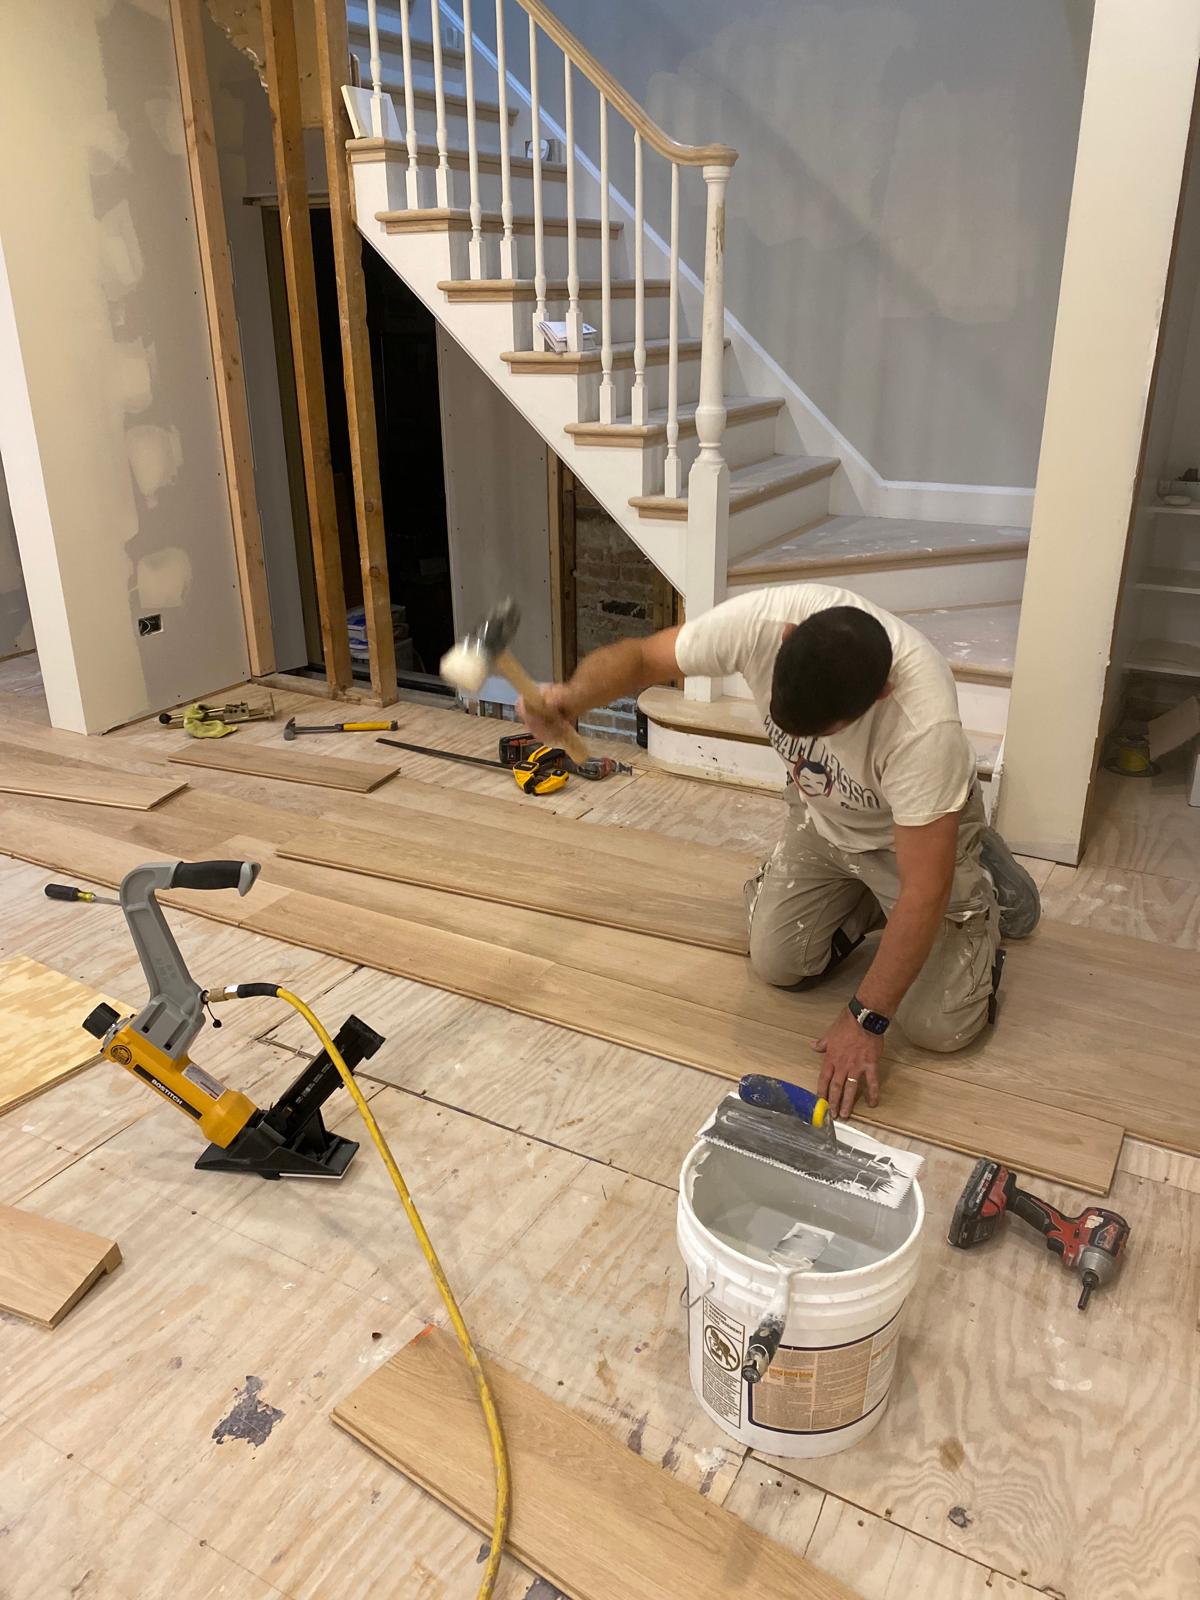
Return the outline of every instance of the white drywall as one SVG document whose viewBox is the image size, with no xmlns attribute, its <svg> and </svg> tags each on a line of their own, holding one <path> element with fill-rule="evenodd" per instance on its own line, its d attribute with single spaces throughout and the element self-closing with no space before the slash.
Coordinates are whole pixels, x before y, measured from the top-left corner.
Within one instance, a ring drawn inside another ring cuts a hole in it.
<svg viewBox="0 0 1200 1600">
<path fill-rule="evenodd" d="M 0 168 L 0 222 L 9 294 L 0 297 L 0 445 L 52 717 L 56 724 L 91 733 L 243 679 L 247 660 L 172 38 L 166 4 L 121 0 L 61 0 L 50 39 L 38 0 L 6 0 L 0 8 L 0 143 L 9 155 Z M 162 633 L 139 639 L 136 619 L 147 612 L 162 615 Z"/>
<path fill-rule="evenodd" d="M 34 644 L 33 631 L 6 483 L 0 466 L 0 658 L 31 650 Z"/>
<path fill-rule="evenodd" d="M 687 142 L 726 141 L 742 152 L 728 193 L 727 308 L 881 476 L 899 485 L 1030 485 L 1036 465 L 1091 13 L 1091 0 L 898 0 L 848 4 L 823 0 L 705 0 L 556 0 L 554 10 L 670 134 Z M 683 258 L 695 267 L 702 261 L 703 184 L 683 182 Z M 631 137 L 615 116 L 610 118 L 613 179 L 626 196 L 633 195 Z M 646 156 L 647 217 L 660 232 L 667 214 L 665 163 Z M 594 157 L 598 142 L 595 94 L 577 89 L 576 139 Z M 542 72 L 543 104 L 561 118 L 561 66 L 548 49 Z M 510 25 L 509 69 L 527 82 L 525 46 Z M 489 7 L 477 8 L 475 28 L 487 35 Z M 896 514 L 917 514 L 915 490 Z"/>
<path fill-rule="evenodd" d="M 527 421 L 439 323 L 438 360 L 450 556 L 456 633 L 475 625 L 499 599 L 510 594 L 520 605 L 522 620 L 513 651 L 535 678 L 546 680 L 552 676 L 551 650 L 547 446 Z M 486 698 L 515 699 L 515 692 L 493 681 Z"/>
<path fill-rule="evenodd" d="M 1200 9 L 1193 0 L 1097 0 L 1081 124 L 1006 742 L 999 822 L 1014 850 L 1072 864 L 1079 856 L 1095 754 L 1182 184 L 1200 57 Z"/>
</svg>

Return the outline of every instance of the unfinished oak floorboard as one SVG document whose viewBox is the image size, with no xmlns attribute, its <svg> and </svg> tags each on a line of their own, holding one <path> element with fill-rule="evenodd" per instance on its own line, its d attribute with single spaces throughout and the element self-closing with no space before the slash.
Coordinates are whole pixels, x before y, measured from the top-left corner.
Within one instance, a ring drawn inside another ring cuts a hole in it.
<svg viewBox="0 0 1200 1600">
<path fill-rule="evenodd" d="M 11 794 L 147 811 L 187 787 L 186 780 L 174 781 L 125 772 L 113 767 L 58 756 L 40 755 L 15 745 L 0 742 L 0 792 Z"/>
<path fill-rule="evenodd" d="M 563 847 L 550 842 L 528 854 L 525 864 L 514 864 L 511 848 L 498 834 L 495 844 L 466 825 L 448 829 L 443 822 L 413 815 L 397 839 L 358 829 L 312 827 L 279 849 L 279 856 L 430 887 L 507 906 L 514 900 L 555 916 L 659 935 L 683 944 L 742 952 L 747 948 L 746 916 L 739 894 L 692 893 L 680 888 L 669 873 L 638 863 L 622 863 L 579 846 Z M 480 910 L 483 926 L 497 913 Z"/>
<path fill-rule="evenodd" d="M 813 1089 L 820 1066 L 807 1041 L 779 1028 L 626 982 L 602 977 L 476 939 L 297 891 L 246 917 L 245 929 L 365 964 L 735 1080 L 748 1070 L 768 1073 Z M 990 1153 L 1018 1168 L 1104 1193 L 1111 1182 L 1120 1148 L 1123 1128 L 1082 1113 L 1064 1110 L 1049 1119 L 1035 1103 L 971 1081 L 940 1078 L 921 1069 L 902 1066 L 892 1070 L 881 1105 L 869 1112 L 871 1122 L 973 1154 Z"/>
<path fill-rule="evenodd" d="M 0 963 L 0 1113 L 20 1105 L 52 1085 L 82 1070 L 98 1056 L 98 1041 L 83 1028 L 83 1019 L 102 1002 L 127 1012 L 128 1008 L 99 992 L 24 956 L 14 956 Z"/>
<path fill-rule="evenodd" d="M 7 1206 L 0 1206 L 0 1309 L 53 1329 L 101 1275 L 111 1272 L 121 1263 L 121 1251 L 115 1242 L 46 1217 Z"/>
<path fill-rule="evenodd" d="M 219 741 L 203 740 L 200 748 L 175 750 L 168 757 L 173 763 L 262 777 L 326 788 L 368 793 L 384 783 L 399 770 L 398 766 L 331 758 L 310 757 L 288 749 L 276 749 L 250 743 L 241 746 L 224 739 Z"/>
<path fill-rule="evenodd" d="M 487 1365 L 505 1430 L 513 1476 L 513 1516 L 507 1548 L 546 1580 L 578 1600 L 815 1600 L 854 1600 L 854 1593 L 628 1449 L 593 1424 L 494 1363 Z M 473 1381 L 450 1337 L 432 1328 L 414 1340 L 349 1395 L 333 1412 L 333 1421 L 486 1534 L 490 1531 L 494 1497 L 491 1455 Z"/>
</svg>

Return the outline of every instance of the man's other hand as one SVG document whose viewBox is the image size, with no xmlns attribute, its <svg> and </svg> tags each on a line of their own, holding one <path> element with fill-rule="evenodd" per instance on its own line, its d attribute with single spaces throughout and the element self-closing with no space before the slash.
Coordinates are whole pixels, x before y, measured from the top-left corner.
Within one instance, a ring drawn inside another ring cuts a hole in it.
<svg viewBox="0 0 1200 1600">
<path fill-rule="evenodd" d="M 844 1009 L 828 1032 L 816 1042 L 815 1049 L 824 1055 L 817 1091 L 828 1101 L 833 1117 L 848 1117 L 853 1110 L 858 1092 L 865 1084 L 867 1104 L 873 1107 L 879 1102 L 879 1064 L 883 1051 L 883 1038 L 862 1030 L 848 1010 Z"/>
<path fill-rule="evenodd" d="M 522 696 L 516 702 L 517 717 L 544 743 L 552 746 L 561 744 L 564 731 L 569 725 L 573 716 L 567 686 L 558 682 L 542 686 L 542 694 L 549 716 L 533 714 Z"/>
</svg>

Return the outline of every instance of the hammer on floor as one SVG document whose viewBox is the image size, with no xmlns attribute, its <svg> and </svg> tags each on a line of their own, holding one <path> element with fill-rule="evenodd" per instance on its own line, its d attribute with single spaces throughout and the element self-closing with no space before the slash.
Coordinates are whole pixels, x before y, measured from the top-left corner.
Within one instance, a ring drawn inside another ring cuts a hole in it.
<svg viewBox="0 0 1200 1600">
<path fill-rule="evenodd" d="M 553 724 L 561 724 L 561 733 L 555 734 L 572 760 L 581 764 L 589 760 L 589 750 L 581 736 L 546 704 L 539 686 L 508 649 L 520 620 L 519 606 L 511 597 L 496 605 L 479 627 L 469 634 L 442 657 L 440 668 L 442 678 L 467 695 L 477 695 L 488 677 L 494 675 L 505 677 L 523 698 L 528 711 L 534 718 Z"/>
</svg>

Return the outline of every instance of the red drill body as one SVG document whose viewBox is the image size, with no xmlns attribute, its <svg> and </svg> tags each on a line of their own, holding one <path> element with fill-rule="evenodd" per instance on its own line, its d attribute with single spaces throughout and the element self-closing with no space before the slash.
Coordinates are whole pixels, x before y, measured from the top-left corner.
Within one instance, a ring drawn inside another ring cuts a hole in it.
<svg viewBox="0 0 1200 1600">
<path fill-rule="evenodd" d="M 1124 1218 L 1101 1206 L 1091 1206 L 1075 1217 L 1067 1217 L 1051 1204 L 1019 1188 L 1014 1174 L 1000 1163 L 983 1157 L 977 1163 L 957 1205 L 948 1236 L 950 1244 L 967 1250 L 989 1239 L 1007 1211 L 1012 1211 L 1043 1235 L 1048 1249 L 1059 1255 L 1067 1269 L 1080 1272 L 1082 1284 L 1079 1309 L 1085 1309 L 1093 1291 L 1114 1277 L 1131 1229 Z"/>
</svg>

